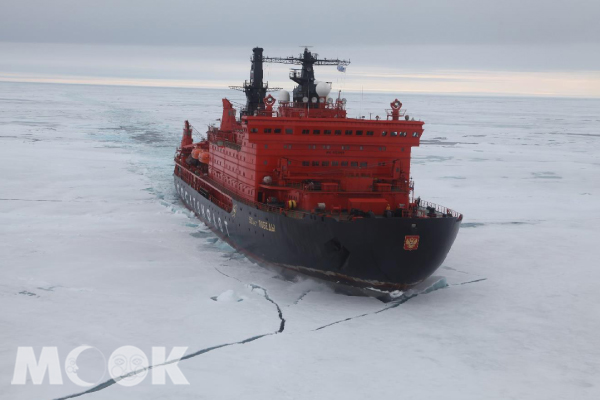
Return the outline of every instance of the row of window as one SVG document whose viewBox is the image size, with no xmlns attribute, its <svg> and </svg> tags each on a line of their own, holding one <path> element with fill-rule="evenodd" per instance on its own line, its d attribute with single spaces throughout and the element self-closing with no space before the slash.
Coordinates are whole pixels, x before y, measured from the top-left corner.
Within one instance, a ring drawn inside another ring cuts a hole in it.
<svg viewBox="0 0 600 400">
<path fill-rule="evenodd" d="M 356 136 L 362 136 L 365 131 L 361 130 L 356 130 L 355 132 L 352 130 L 345 130 L 344 133 L 346 135 L 353 135 L 353 131 Z M 312 132 L 313 135 L 319 135 L 321 134 L 321 130 L 319 129 L 314 129 Z M 310 134 L 310 130 L 308 129 L 303 129 L 301 133 L 305 135 Z M 332 130 L 323 130 L 323 134 L 326 135 L 330 135 L 332 134 Z M 335 130 L 333 135 L 342 135 L 343 130 Z M 374 135 L 374 131 L 366 131 L 366 136 L 372 136 Z"/>
<path fill-rule="evenodd" d="M 317 167 L 320 166 L 327 167 L 331 166 L 333 167 L 337 166 L 346 167 L 350 166 L 351 167 L 355 167 L 366 168 L 369 164 L 366 162 L 350 161 L 302 161 L 302 166 L 308 167 L 309 166 Z M 384 162 L 378 162 L 377 165 L 380 166 L 384 166 L 387 164 Z"/>
<path fill-rule="evenodd" d="M 342 145 L 340 150 L 351 150 L 351 146 L 347 145 Z M 292 149 L 294 145 L 290 144 L 283 144 L 283 148 L 286 149 Z M 333 147 L 330 145 L 321 145 L 322 149 L 327 150 L 329 150 Z M 308 145 L 308 149 L 311 150 L 315 150 L 317 149 L 317 145 Z M 386 151 L 387 147 L 385 146 L 379 146 L 378 149 L 380 151 Z M 364 150 L 364 146 L 359 146 L 357 147 L 360 151 Z M 307 145 L 296 145 L 297 148 L 301 148 Z M 265 144 L 263 148 L 268 149 L 268 144 Z M 402 148 L 402 151 L 404 151 L 404 148 Z"/>
<path fill-rule="evenodd" d="M 343 134 L 348 136 L 352 135 L 361 136 L 373 136 L 375 131 L 351 130 L 344 130 L 346 131 L 338 130 L 323 130 L 323 135 L 332 135 L 332 133 L 339 136 Z M 388 134 L 391 136 L 405 137 L 409 134 L 405 131 L 381 131 L 381 136 L 387 136 Z M 280 128 L 264 128 L 262 132 L 269 134 L 269 133 L 282 134 L 282 129 Z M 311 131 L 313 135 L 321 135 L 321 129 L 315 129 Z M 285 128 L 285 134 L 293 134 L 293 129 L 289 128 Z M 311 133 L 310 129 L 303 129 L 302 132 L 303 135 L 307 135 Z M 258 133 L 258 128 L 251 128 L 251 133 Z M 413 132 L 411 136 L 414 137 L 419 137 L 419 132 Z"/>
</svg>

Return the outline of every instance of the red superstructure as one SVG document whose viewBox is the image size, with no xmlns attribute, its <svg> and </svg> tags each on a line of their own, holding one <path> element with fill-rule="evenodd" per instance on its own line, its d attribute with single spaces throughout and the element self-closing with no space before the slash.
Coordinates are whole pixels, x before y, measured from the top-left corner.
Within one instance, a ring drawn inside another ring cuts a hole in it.
<svg viewBox="0 0 600 400">
<path fill-rule="evenodd" d="M 397 100 L 391 103 L 392 109 L 385 120 L 348 119 L 341 99 L 317 109 L 306 109 L 304 104 L 282 103 L 275 109 L 273 97 L 266 97 L 265 108 L 253 116 L 243 116 L 240 123 L 236 119 L 236 111 L 228 100 L 224 99 L 221 126 L 212 128 L 208 132 L 209 154 L 208 177 L 241 198 L 254 202 L 276 204 L 282 203 L 284 208 L 335 213 L 344 210 L 355 209 L 380 215 L 387 209 L 404 209 L 408 211 L 412 187 L 409 181 L 411 146 L 418 146 L 424 122 L 399 119 L 401 103 Z"/>
</svg>

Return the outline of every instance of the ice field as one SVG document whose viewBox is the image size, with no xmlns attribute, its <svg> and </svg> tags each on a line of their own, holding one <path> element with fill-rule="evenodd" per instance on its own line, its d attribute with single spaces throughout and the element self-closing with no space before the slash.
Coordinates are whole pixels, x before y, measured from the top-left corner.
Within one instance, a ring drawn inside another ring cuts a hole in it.
<svg viewBox="0 0 600 400">
<path fill-rule="evenodd" d="M 464 222 L 450 254 L 433 279 L 398 302 L 384 303 L 374 298 L 347 296 L 309 278 L 292 282 L 244 258 L 219 240 L 177 200 L 172 181 L 172 158 L 186 118 L 200 132 L 221 116 L 221 97 L 242 101 L 239 91 L 10 83 L 0 83 L 0 399 L 57 399 L 83 393 L 80 399 L 365 399 L 378 398 L 435 399 L 599 399 L 600 390 L 600 100 L 348 93 L 349 116 L 381 114 L 397 96 L 410 116 L 426 121 L 421 147 L 413 149 L 412 173 L 417 196 L 464 213 Z M 152 370 L 140 384 L 128 387 L 110 381 L 105 361 L 119 346 L 136 346 L 150 356 L 152 346 L 187 346 L 185 358 L 177 364 L 189 385 L 152 384 Z M 18 346 L 33 346 L 38 357 L 43 346 L 57 346 L 62 366 L 68 353 L 80 345 L 94 346 L 79 357 L 79 378 L 102 386 L 80 387 L 71 382 L 62 369 L 63 385 L 50 385 L 47 374 L 42 384 L 11 385 Z"/>
</svg>

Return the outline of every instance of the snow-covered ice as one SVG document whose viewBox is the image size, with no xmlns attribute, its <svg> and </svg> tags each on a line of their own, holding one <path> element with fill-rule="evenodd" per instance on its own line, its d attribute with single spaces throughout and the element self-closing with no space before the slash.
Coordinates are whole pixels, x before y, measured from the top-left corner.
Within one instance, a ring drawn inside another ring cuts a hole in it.
<svg viewBox="0 0 600 400">
<path fill-rule="evenodd" d="M 68 352 L 80 345 L 94 346 L 99 352 L 84 351 L 78 361 L 81 379 L 109 383 L 81 399 L 235 398 L 356 399 L 387 397 L 426 399 L 600 399 L 600 178 L 600 100 L 398 95 L 411 116 L 426 121 L 422 146 L 413 152 L 413 171 L 418 196 L 464 213 L 466 220 L 445 263 L 425 286 L 398 295 L 388 304 L 371 297 L 347 296 L 309 278 L 292 282 L 240 256 L 179 204 L 172 186 L 172 157 L 186 118 L 201 132 L 220 115 L 220 98 L 226 96 L 241 101 L 238 93 L 215 90 L 170 89 L 6 83 L 0 85 L 0 399 L 56 399 L 88 390 L 72 384 L 63 373 L 63 385 L 40 384 L 11 385 L 18 346 L 33 346 L 38 356 L 42 346 L 57 346 L 62 363 Z M 153 385 L 150 376 L 133 388 L 111 383 L 99 359 L 128 344 L 150 354 L 152 346 L 188 347 L 178 366 L 190 385 Z M 351 115 L 381 115 L 396 95 L 347 94 Z"/>
</svg>

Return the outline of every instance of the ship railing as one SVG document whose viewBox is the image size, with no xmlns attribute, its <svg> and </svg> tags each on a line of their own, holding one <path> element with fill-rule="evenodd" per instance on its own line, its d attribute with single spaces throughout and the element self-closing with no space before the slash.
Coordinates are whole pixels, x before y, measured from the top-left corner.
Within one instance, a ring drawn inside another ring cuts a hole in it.
<svg viewBox="0 0 600 400">
<path fill-rule="evenodd" d="M 223 144 L 224 146 L 237 151 L 241 151 L 241 145 L 227 141 L 224 141 Z"/>
<path fill-rule="evenodd" d="M 346 117 L 345 105 L 342 102 L 338 101 L 332 103 L 320 102 L 315 109 L 314 105 L 300 102 L 294 102 L 292 101 L 288 102 L 280 102 L 277 111 L 277 115 L 283 117 L 298 117 L 302 118 L 307 117 L 312 117 L 319 118 L 324 117 L 335 118 L 333 117 L 342 118 Z"/>
<path fill-rule="evenodd" d="M 325 102 L 321 102 L 318 104 L 318 108 L 310 107 L 314 105 L 309 103 L 307 108 L 307 103 L 290 101 L 278 101 L 279 108 L 290 109 L 307 110 L 308 108 L 312 112 L 319 109 L 340 110 L 345 110 L 345 104 L 340 101 L 335 101 L 331 103 Z"/>
<path fill-rule="evenodd" d="M 450 215 L 455 218 L 462 219 L 462 214 L 443 206 L 427 201 L 423 200 L 419 200 L 418 205 L 419 205 L 419 209 L 418 213 L 423 217 L 427 216 L 428 212 L 424 210 L 433 209 L 437 212 L 444 215 Z"/>
<path fill-rule="evenodd" d="M 231 196 L 224 195 L 225 199 L 218 198 L 220 197 L 214 195 L 215 189 L 218 195 L 220 189 L 211 184 L 183 165 L 176 161 L 176 166 L 179 166 L 175 170 L 175 174 L 185 181 L 195 190 L 199 192 L 201 188 L 208 193 L 207 199 L 228 212 L 231 212 L 233 204 Z"/>
<path fill-rule="evenodd" d="M 301 219 L 311 215 L 311 213 L 295 210 L 286 209 L 278 206 L 274 206 L 245 199 L 235 195 L 228 189 L 206 177 L 200 177 L 190 172 L 195 182 L 199 183 L 200 187 L 206 188 L 207 185 L 210 189 L 214 188 L 221 191 L 231 199 L 235 197 L 237 201 L 241 202 L 249 206 L 265 211 L 282 214 L 289 217 Z M 231 205 L 225 202 L 219 200 L 213 196 L 209 200 L 218 205 L 229 212 L 231 211 Z M 175 164 L 179 165 L 184 171 L 190 171 L 179 163 Z M 196 191 L 197 188 L 193 186 Z"/>
<path fill-rule="evenodd" d="M 387 118 L 388 120 L 392 119 L 393 115 L 393 110 L 391 109 L 385 109 L 386 115 L 387 113 Z M 407 110 L 405 109 L 400 109 L 399 112 L 398 116 L 400 117 L 404 117 L 406 114 Z"/>
<path fill-rule="evenodd" d="M 237 144 L 237 134 L 234 132 L 223 132 L 216 130 L 210 130 L 209 129 L 208 134 L 209 141 L 214 142 L 223 142 L 227 141 L 232 143 Z"/>
<path fill-rule="evenodd" d="M 276 110 L 258 110 L 255 112 L 255 116 L 262 116 L 277 117 L 278 115 L 278 111 Z"/>
</svg>

